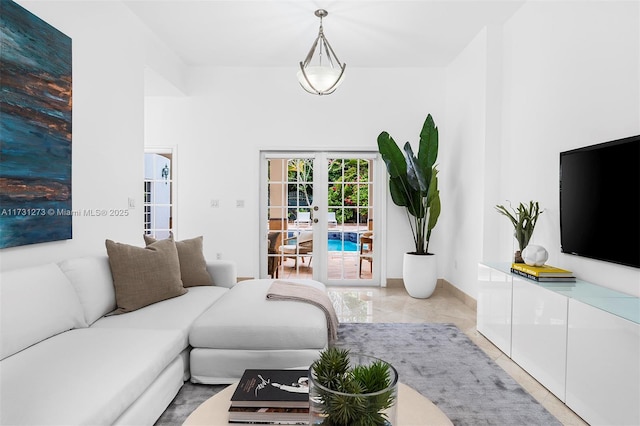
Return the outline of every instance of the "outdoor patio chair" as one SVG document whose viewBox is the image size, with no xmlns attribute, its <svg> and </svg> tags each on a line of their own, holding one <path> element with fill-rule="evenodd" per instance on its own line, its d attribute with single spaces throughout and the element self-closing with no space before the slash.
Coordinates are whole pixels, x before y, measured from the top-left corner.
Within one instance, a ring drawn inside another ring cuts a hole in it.
<svg viewBox="0 0 640 426">
<path fill-rule="evenodd" d="M 281 242 L 281 238 L 282 232 L 278 231 L 270 231 L 268 237 L 269 241 L 268 254 L 268 273 L 271 278 L 278 278 L 278 272 L 280 261 L 281 254 L 277 252 L 278 243 Z"/>
<path fill-rule="evenodd" d="M 280 253 L 285 257 L 294 259 L 295 263 L 293 268 L 297 267 L 297 262 L 299 256 L 304 264 L 304 256 L 299 255 L 310 255 L 309 267 L 311 265 L 313 245 L 313 233 L 310 231 L 304 231 L 295 236 L 284 240 L 285 244 L 280 246 L 279 249 Z M 295 240 L 295 244 L 289 244 L 287 243 Z"/>
<path fill-rule="evenodd" d="M 359 262 L 359 277 L 362 273 L 362 264 L 363 260 L 369 261 L 370 265 L 370 271 L 372 274 L 373 252 L 373 232 L 364 232 L 360 237 Z"/>
<path fill-rule="evenodd" d="M 335 227 L 337 226 L 336 213 L 334 212 L 329 212 L 327 213 L 328 223 L 329 225 Z"/>
<path fill-rule="evenodd" d="M 311 213 L 309 212 L 298 212 L 297 217 L 294 221 L 294 225 L 297 227 L 303 224 L 308 227 L 311 223 Z"/>
</svg>

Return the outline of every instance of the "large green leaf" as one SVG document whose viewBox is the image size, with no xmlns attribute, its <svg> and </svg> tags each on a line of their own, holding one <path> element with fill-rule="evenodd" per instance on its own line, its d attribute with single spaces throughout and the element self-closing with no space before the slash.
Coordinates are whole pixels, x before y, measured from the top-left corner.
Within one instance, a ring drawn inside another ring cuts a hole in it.
<svg viewBox="0 0 640 426">
<path fill-rule="evenodd" d="M 425 209 L 423 203 L 423 197 L 419 191 L 412 191 L 409 199 L 410 203 L 407 207 L 410 214 L 419 220 L 425 216 Z"/>
<path fill-rule="evenodd" d="M 429 209 L 429 215 L 427 227 L 429 231 L 434 228 L 438 220 L 440 213 L 441 206 L 440 203 L 439 191 L 435 191 L 432 198 Z"/>
<path fill-rule="evenodd" d="M 379 151 L 387 167 L 387 170 L 391 178 L 407 174 L 406 173 L 406 169 L 407 167 L 405 158 L 402 152 L 394 140 L 388 133 L 383 131 L 378 137 L 377 142 Z"/>
<path fill-rule="evenodd" d="M 421 167 L 423 171 L 431 169 L 434 165 L 436 161 L 438 152 L 438 130 L 431 115 L 429 113 L 424 123 L 420 135 L 420 139 L 418 157 Z"/>
<path fill-rule="evenodd" d="M 427 205 L 430 205 L 435 193 L 438 191 L 438 183 L 437 176 L 438 172 L 437 168 L 433 167 L 430 172 L 431 174 L 430 184 L 428 192 L 427 201 Z"/>
<path fill-rule="evenodd" d="M 406 142 L 404 146 L 405 153 L 406 157 L 407 171 L 407 177 L 410 184 L 413 189 L 420 192 L 425 193 L 428 191 L 428 183 L 418 161 L 414 154 L 409 142 Z"/>
<path fill-rule="evenodd" d="M 400 176 L 395 177 L 389 177 L 389 184 L 390 192 L 393 202 L 397 205 L 403 207 L 409 207 L 409 200 L 405 189 L 408 184 L 404 178 Z"/>
</svg>

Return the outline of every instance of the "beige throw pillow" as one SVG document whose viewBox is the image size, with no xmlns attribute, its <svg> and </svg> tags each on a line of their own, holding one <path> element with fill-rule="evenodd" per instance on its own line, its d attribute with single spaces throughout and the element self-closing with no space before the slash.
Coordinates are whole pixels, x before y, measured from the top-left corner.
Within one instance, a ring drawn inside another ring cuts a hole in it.
<svg viewBox="0 0 640 426">
<path fill-rule="evenodd" d="M 185 294 L 187 291 L 183 286 L 180 276 L 180 267 L 175 242 L 168 240 L 159 241 L 143 248 L 106 240 L 106 247 L 114 283 L 117 308 L 112 314 L 119 314 L 133 311 L 148 305 Z"/>
<path fill-rule="evenodd" d="M 213 285 L 213 280 L 206 267 L 206 261 L 203 252 L 203 236 L 174 242 L 177 249 L 180 266 L 181 277 L 184 287 Z M 144 235 L 144 240 L 147 245 L 155 243 L 158 240 L 148 235 Z M 168 240 L 175 241 L 171 232 Z"/>
</svg>

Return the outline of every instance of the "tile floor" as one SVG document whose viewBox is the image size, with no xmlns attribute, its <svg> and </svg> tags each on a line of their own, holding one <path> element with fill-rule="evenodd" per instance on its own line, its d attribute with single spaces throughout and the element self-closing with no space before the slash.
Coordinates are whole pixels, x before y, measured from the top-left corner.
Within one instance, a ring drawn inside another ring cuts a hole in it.
<svg viewBox="0 0 640 426">
<path fill-rule="evenodd" d="M 565 425 L 587 425 L 584 421 L 480 334 L 476 330 L 476 312 L 443 288 L 439 287 L 429 299 L 415 299 L 409 296 L 401 286 L 391 286 L 386 288 L 352 287 L 330 287 L 328 290 L 340 320 L 344 322 L 431 322 L 452 323 L 458 326 L 461 330 L 549 411 Z"/>
</svg>

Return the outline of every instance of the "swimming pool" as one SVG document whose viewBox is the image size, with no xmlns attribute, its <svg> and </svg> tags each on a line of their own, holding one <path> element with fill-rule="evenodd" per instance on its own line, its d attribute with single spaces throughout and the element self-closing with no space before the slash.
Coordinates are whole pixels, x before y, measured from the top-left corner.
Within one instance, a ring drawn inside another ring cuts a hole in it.
<svg viewBox="0 0 640 426">
<path fill-rule="evenodd" d="M 328 232 L 328 251 L 344 251 L 355 252 L 359 250 L 358 243 L 357 245 L 358 237 L 358 233 L 354 232 Z M 343 245 L 343 238 L 344 240 L 344 248 Z"/>
<path fill-rule="evenodd" d="M 358 232 L 328 232 L 328 251 L 336 251 L 355 252 L 359 251 L 358 238 Z M 290 239 L 288 244 L 296 244 L 296 240 L 292 238 L 294 233 L 289 233 L 288 235 Z"/>
<path fill-rule="evenodd" d="M 358 246 L 356 243 L 346 240 L 344 242 L 344 249 L 341 240 L 335 239 L 328 239 L 328 251 L 343 251 L 354 252 L 358 251 Z"/>
</svg>

